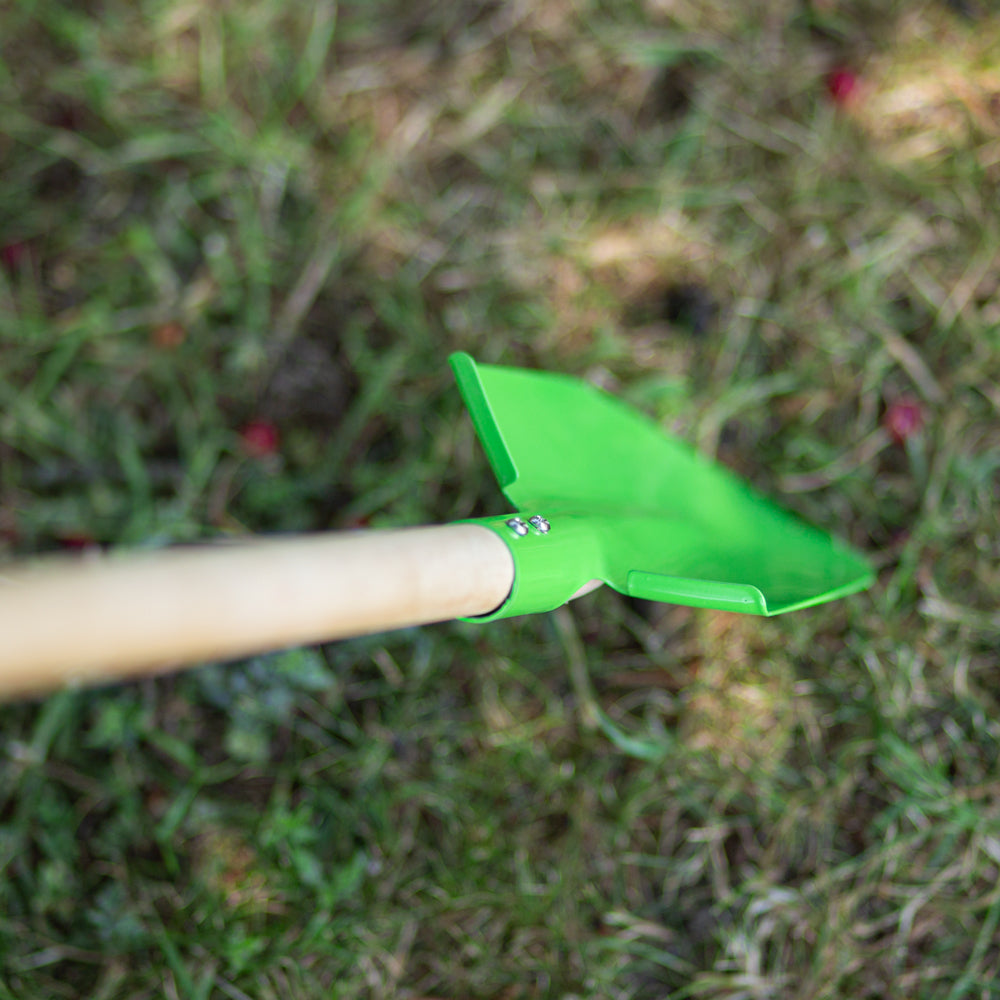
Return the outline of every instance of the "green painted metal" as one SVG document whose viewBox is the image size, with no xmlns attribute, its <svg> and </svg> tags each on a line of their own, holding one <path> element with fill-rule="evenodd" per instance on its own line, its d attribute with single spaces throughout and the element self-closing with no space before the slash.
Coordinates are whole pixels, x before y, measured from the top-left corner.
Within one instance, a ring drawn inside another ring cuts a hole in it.
<svg viewBox="0 0 1000 1000">
<path fill-rule="evenodd" d="M 805 608 L 864 589 L 873 582 L 873 571 L 860 553 L 776 507 L 727 470 L 700 455 L 613 396 L 565 375 L 479 364 L 461 352 L 449 358 L 461 392 L 499 484 L 524 524 L 515 530 L 507 524 L 514 515 L 478 520 L 506 541 L 515 561 L 515 584 L 504 606 L 479 621 L 550 610 L 564 603 L 591 581 L 599 580 L 626 595 L 685 605 L 768 615 Z M 531 516 L 542 515 L 551 527 L 544 533 L 527 524 Z"/>
</svg>

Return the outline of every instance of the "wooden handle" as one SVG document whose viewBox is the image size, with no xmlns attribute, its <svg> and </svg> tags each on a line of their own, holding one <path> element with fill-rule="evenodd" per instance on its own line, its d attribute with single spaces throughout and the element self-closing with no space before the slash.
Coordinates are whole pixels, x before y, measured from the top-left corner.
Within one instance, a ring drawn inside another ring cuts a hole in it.
<svg viewBox="0 0 1000 1000">
<path fill-rule="evenodd" d="M 69 684 L 100 682 L 161 672 L 178 666 L 490 612 L 502 603 L 511 589 L 514 569 L 511 554 L 497 534 L 477 525 L 458 524 L 435 527 L 308 536 L 168 550 L 150 554 L 77 561 L 55 560 L 37 565 L 0 569 L 0 697 L 41 693 Z"/>
</svg>

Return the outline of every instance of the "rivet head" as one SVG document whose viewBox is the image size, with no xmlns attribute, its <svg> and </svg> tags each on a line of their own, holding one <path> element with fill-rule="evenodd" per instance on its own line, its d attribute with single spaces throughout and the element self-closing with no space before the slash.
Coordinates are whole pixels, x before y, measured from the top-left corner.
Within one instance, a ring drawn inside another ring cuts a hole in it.
<svg viewBox="0 0 1000 1000">
<path fill-rule="evenodd" d="M 549 532 L 551 527 L 550 523 L 547 519 L 540 515 L 534 515 L 529 520 L 529 524 L 540 534 L 545 534 Z"/>
<path fill-rule="evenodd" d="M 527 523 L 519 517 L 514 517 L 509 519 L 505 522 L 506 526 L 518 537 L 523 537 L 527 535 L 529 531 Z"/>
</svg>

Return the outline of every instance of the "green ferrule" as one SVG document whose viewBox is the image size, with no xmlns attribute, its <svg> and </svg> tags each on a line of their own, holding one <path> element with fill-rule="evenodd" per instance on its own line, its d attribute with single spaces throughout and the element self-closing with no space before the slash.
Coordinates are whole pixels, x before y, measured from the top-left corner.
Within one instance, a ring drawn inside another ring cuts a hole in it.
<svg viewBox="0 0 1000 1000">
<path fill-rule="evenodd" d="M 584 519 L 568 514 L 553 514 L 537 511 L 465 521 L 487 528 L 497 534 L 509 548 L 514 562 L 514 579 L 510 593 L 502 605 L 491 613 L 463 620 L 477 622 L 487 622 L 520 615 L 550 611 L 565 603 L 590 581 L 602 577 L 600 550 L 593 532 Z"/>
</svg>

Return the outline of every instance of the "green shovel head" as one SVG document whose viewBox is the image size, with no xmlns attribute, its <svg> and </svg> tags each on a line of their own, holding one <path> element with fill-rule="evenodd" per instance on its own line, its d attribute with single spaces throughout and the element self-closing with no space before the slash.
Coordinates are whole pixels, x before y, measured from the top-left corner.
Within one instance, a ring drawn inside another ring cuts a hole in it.
<svg viewBox="0 0 1000 1000">
<path fill-rule="evenodd" d="M 864 589 L 873 582 L 873 572 L 861 554 L 771 504 L 726 469 L 711 462 L 614 397 L 577 379 L 562 375 L 475 363 L 466 353 L 449 359 L 479 437 L 504 494 L 520 513 L 486 524 L 507 540 L 515 560 L 515 587 L 507 603 L 489 618 L 556 608 L 596 579 L 629 596 L 686 605 L 770 615 L 807 607 Z"/>
</svg>

